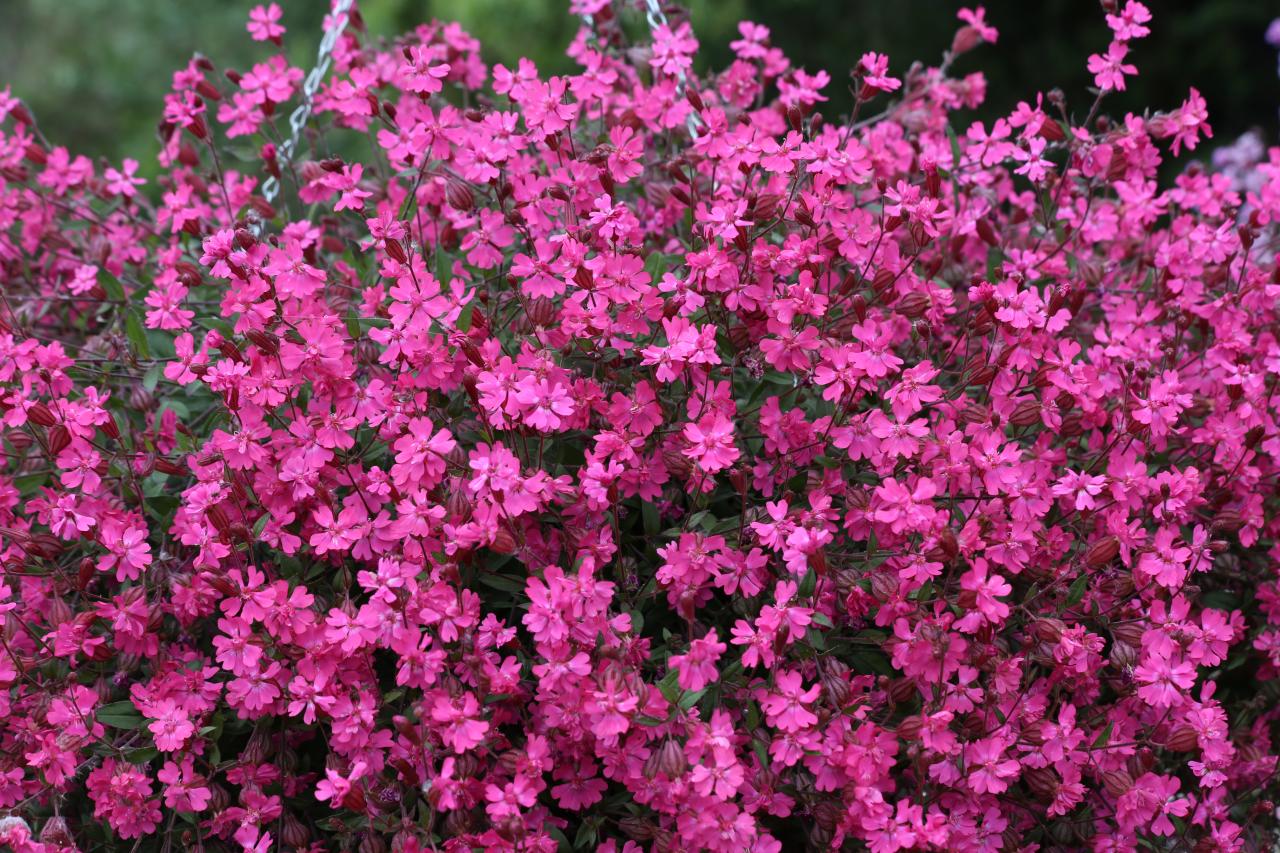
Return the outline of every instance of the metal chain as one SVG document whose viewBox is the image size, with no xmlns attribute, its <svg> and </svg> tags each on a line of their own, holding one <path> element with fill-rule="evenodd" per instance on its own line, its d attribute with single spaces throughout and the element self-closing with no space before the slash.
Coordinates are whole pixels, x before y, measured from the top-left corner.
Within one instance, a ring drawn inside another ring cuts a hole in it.
<svg viewBox="0 0 1280 853">
<path fill-rule="evenodd" d="M 302 88 L 302 100 L 289 116 L 290 137 L 282 143 L 277 152 L 277 161 L 282 169 L 290 163 L 296 151 L 299 139 L 312 113 L 314 98 L 332 63 L 332 53 L 349 21 L 349 13 L 354 0 L 336 0 L 330 19 L 319 46 L 316 63 L 304 80 Z M 269 203 L 273 201 L 280 189 L 280 180 L 275 177 L 269 177 L 262 186 L 262 197 Z M 260 224 L 256 224 L 255 231 L 260 230 Z"/>
</svg>

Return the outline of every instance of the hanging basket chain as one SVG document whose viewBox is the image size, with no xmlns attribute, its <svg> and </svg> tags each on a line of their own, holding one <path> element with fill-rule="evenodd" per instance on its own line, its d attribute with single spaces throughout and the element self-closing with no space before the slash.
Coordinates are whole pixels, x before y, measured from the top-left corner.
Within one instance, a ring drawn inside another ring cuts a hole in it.
<svg viewBox="0 0 1280 853">
<path fill-rule="evenodd" d="M 303 81 L 301 101 L 289 116 L 290 136 L 281 145 L 277 152 L 277 161 L 283 167 L 292 162 L 301 135 L 312 114 L 314 98 L 332 63 L 332 53 L 349 22 L 349 13 L 354 0 L 337 0 L 318 49 L 316 63 Z M 262 185 L 262 197 L 270 204 L 280 192 L 280 180 L 270 176 Z"/>
<path fill-rule="evenodd" d="M 645 14 L 651 35 L 655 33 L 658 27 L 669 27 L 669 22 L 658 1 L 659 0 L 645 0 Z M 677 98 L 683 98 L 687 89 L 688 79 L 684 70 L 680 69 L 677 73 L 677 81 L 676 94 Z M 696 137 L 698 121 L 691 112 L 686 119 L 687 128 L 691 137 Z M 581 16 L 588 28 L 595 29 L 594 15 L 584 12 Z"/>
</svg>

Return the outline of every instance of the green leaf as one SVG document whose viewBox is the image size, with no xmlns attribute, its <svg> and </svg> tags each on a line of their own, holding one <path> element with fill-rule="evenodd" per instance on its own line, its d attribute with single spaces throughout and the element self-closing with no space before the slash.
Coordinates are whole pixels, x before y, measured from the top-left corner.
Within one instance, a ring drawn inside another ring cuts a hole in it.
<svg viewBox="0 0 1280 853">
<path fill-rule="evenodd" d="M 174 495 L 160 494 L 146 499 L 145 504 L 148 511 L 158 520 L 165 520 L 175 511 L 180 502 L 179 497 Z"/>
<path fill-rule="evenodd" d="M 483 574 L 479 574 L 476 579 L 481 583 L 492 588 L 505 592 L 518 593 L 522 592 L 526 585 L 514 578 L 505 575 Z"/>
<path fill-rule="evenodd" d="M 1226 590 L 1213 590 L 1203 594 L 1200 598 L 1200 603 L 1205 607 L 1227 611 L 1237 610 L 1240 606 L 1241 602 L 1238 596 Z"/>
<path fill-rule="evenodd" d="M 768 751 L 764 743 L 758 739 L 753 741 L 752 747 L 761 765 L 768 771 L 770 765 Z"/>
<path fill-rule="evenodd" d="M 998 279 L 997 271 L 1003 263 L 1005 258 L 1003 252 L 997 247 L 994 246 L 989 248 L 987 262 L 987 276 L 989 280 L 994 281 Z"/>
<path fill-rule="evenodd" d="M 571 853 L 575 849 L 563 832 L 558 827 L 551 826 L 546 828 L 548 833 L 557 842 L 559 853 Z"/>
<path fill-rule="evenodd" d="M 708 510 L 703 510 L 696 513 L 687 520 L 684 526 L 685 531 L 695 528 L 700 527 L 708 532 L 715 523 L 715 519 Z"/>
<path fill-rule="evenodd" d="M 816 588 L 817 574 L 811 567 L 802 579 L 798 589 L 797 596 L 801 599 L 807 599 L 813 595 Z"/>
<path fill-rule="evenodd" d="M 108 299 L 119 302 L 126 302 L 126 294 L 120 281 L 112 275 L 102 271 L 100 281 L 107 295 Z"/>
<path fill-rule="evenodd" d="M 1072 584 L 1068 591 L 1066 602 L 1067 606 L 1073 606 L 1079 603 L 1082 599 L 1088 583 L 1088 575 L 1082 573 L 1078 579 Z"/>
<path fill-rule="evenodd" d="M 475 305 L 475 300 L 474 298 L 461 309 L 456 325 L 457 330 L 464 332 L 470 331 Z"/>
<path fill-rule="evenodd" d="M 235 334 L 233 325 L 226 321 L 216 317 L 200 317 L 197 322 L 207 329 L 218 331 L 225 338 L 229 340 L 233 339 Z"/>
<path fill-rule="evenodd" d="M 869 650 L 855 649 L 848 654 L 853 670 L 861 674 L 891 675 L 893 670 L 888 661 L 883 655 Z"/>
<path fill-rule="evenodd" d="M 19 494 L 25 497 L 32 494 L 42 485 L 47 481 L 49 475 L 45 472 L 39 472 L 13 478 L 14 487 L 18 490 Z"/>
<path fill-rule="evenodd" d="M 679 705 L 683 710 L 688 710 L 697 704 L 697 703 L 707 691 L 707 687 L 700 690 L 685 693 L 680 697 Z"/>
<path fill-rule="evenodd" d="M 645 264 L 645 271 L 649 273 L 652 283 L 657 284 L 666 272 L 682 259 L 678 256 L 655 252 L 648 257 Z"/>
<path fill-rule="evenodd" d="M 650 501 L 644 501 L 641 507 L 641 511 L 644 531 L 647 538 L 651 540 L 656 539 L 660 532 L 661 519 L 657 506 Z"/>
<path fill-rule="evenodd" d="M 1101 733 L 1094 741 L 1092 745 L 1092 749 L 1103 749 L 1108 745 L 1114 726 L 1114 722 L 1109 722 L 1105 728 Z"/>
<path fill-rule="evenodd" d="M 107 726 L 120 729 L 130 730 L 140 728 L 143 722 L 143 718 L 131 701 L 126 700 L 100 706 L 96 711 L 97 720 Z"/>
<path fill-rule="evenodd" d="M 133 764 L 143 764 L 158 756 L 159 752 L 155 747 L 140 747 L 126 752 L 125 757 L 127 761 Z"/>
<path fill-rule="evenodd" d="M 677 683 L 678 673 L 674 668 L 661 680 L 657 684 L 660 691 L 667 701 L 676 704 L 679 702 L 682 692 Z"/>
<path fill-rule="evenodd" d="M 159 364 L 155 364 L 150 367 L 145 374 L 142 381 L 143 388 L 148 391 L 153 391 L 157 386 L 159 381 L 163 374 L 163 367 Z"/>
<path fill-rule="evenodd" d="M 952 164 L 952 171 L 956 170 L 961 166 L 963 159 L 963 152 L 956 132 L 950 124 L 947 124 L 945 130 L 950 143 L 950 146 L 953 159 Z"/>
<path fill-rule="evenodd" d="M 595 823 L 584 821 L 580 826 L 575 836 L 573 844 L 575 849 L 586 849 L 594 847 L 596 841 L 598 836 L 598 829 Z"/>
<path fill-rule="evenodd" d="M 125 321 L 125 327 L 126 335 L 138 358 L 151 359 L 150 349 L 147 339 L 145 329 L 136 312 L 130 309 L 126 314 Z"/>
</svg>

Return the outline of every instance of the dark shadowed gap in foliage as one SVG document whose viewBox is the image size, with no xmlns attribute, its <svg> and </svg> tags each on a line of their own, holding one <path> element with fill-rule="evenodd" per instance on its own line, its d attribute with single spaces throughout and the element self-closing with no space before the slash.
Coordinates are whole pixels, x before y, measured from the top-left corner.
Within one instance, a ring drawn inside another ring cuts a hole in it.
<svg viewBox="0 0 1280 853">
<path fill-rule="evenodd" d="M 1261 128 L 1268 143 L 1276 141 L 1280 90 L 1275 51 L 1263 40 L 1268 23 L 1280 13 L 1280 4 L 1250 0 L 1171 0 L 1147 3 L 1154 16 L 1150 36 L 1132 45 L 1129 60 L 1138 66 L 1139 76 L 1129 79 L 1127 91 L 1109 95 L 1104 111 L 1118 117 L 1147 103 L 1160 110 L 1179 107 L 1191 86 L 1197 88 L 1207 100 L 1215 136 L 1210 144 L 1226 144 L 1253 127 Z M 846 114 L 852 105 L 846 70 L 867 50 L 889 54 L 892 74 L 901 75 L 915 59 L 935 65 L 959 24 L 954 13 L 966 3 L 925 0 L 833 3 L 828 0 L 748 0 L 749 15 L 772 29 L 774 42 L 797 64 L 812 70 L 825 67 L 833 77 L 824 109 L 831 116 Z M 1104 52 L 1111 38 L 1100 6 L 1091 0 L 1045 0 L 1032 4 L 1017 0 L 986 0 L 987 20 L 1001 31 L 997 45 L 979 47 L 954 65 L 956 75 L 980 71 L 988 78 L 987 101 L 972 117 L 987 122 L 1010 112 L 1017 102 L 1057 87 L 1065 92 L 1069 109 L 1083 116 L 1093 100 L 1086 60 L 1090 54 Z M 727 43 L 704 41 L 705 58 L 718 68 L 731 56 Z"/>
</svg>

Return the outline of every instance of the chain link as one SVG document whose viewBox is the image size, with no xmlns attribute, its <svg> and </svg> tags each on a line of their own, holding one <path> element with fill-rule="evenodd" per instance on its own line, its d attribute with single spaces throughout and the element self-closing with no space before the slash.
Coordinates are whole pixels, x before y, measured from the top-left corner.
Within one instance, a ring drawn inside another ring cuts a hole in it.
<svg viewBox="0 0 1280 853">
<path fill-rule="evenodd" d="M 292 162 L 301 135 L 312 114 L 314 99 L 332 63 L 332 53 L 349 21 L 349 13 L 354 0 L 337 0 L 319 46 L 315 64 L 304 80 L 302 88 L 302 100 L 289 116 L 290 136 L 281 145 L 277 152 L 277 162 L 282 169 Z M 270 204 L 280 191 L 280 180 L 270 176 L 262 185 L 262 197 Z M 260 222 L 254 230 L 260 229 Z"/>
</svg>

